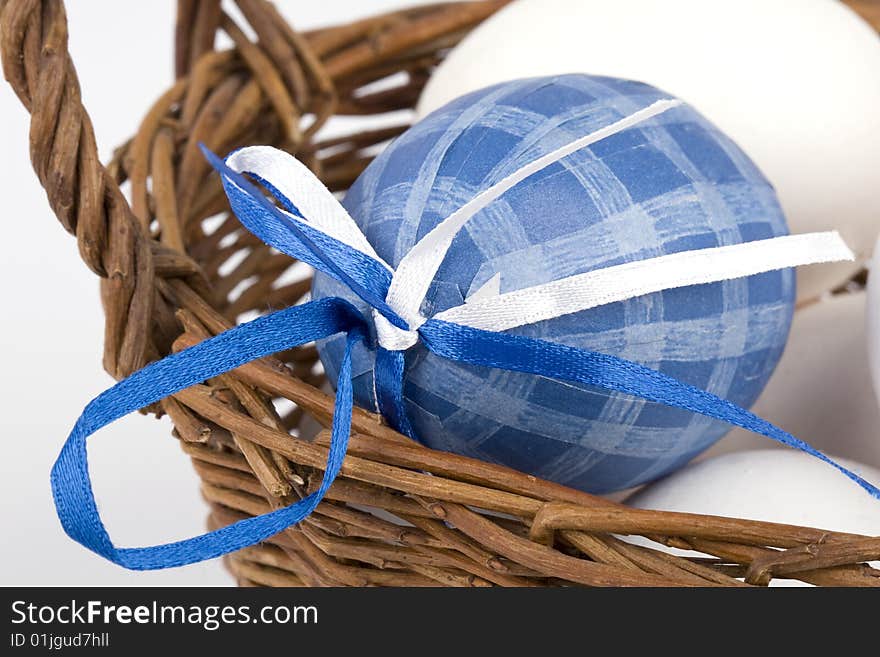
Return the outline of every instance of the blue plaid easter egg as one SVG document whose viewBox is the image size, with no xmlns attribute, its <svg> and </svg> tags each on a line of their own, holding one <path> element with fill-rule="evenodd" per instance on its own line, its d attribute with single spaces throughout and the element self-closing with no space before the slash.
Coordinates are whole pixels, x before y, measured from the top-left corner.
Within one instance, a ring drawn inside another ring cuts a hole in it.
<svg viewBox="0 0 880 657">
<path fill-rule="evenodd" d="M 457 305 L 499 271 L 502 293 L 618 264 L 682 251 L 740 243 L 787 234 L 787 226 L 772 187 L 748 157 L 729 139 L 691 107 L 683 105 L 576 152 L 527 178 L 475 215 L 455 239 L 421 309 L 425 317 Z M 533 475 L 590 492 L 610 492 L 650 481 L 678 468 L 719 439 L 730 427 L 722 422 L 617 392 L 531 375 L 449 362 L 418 345 L 408 350 L 404 389 L 407 414 L 419 441 L 431 447 L 502 464 Z M 468 94 L 429 115 L 396 140 L 364 171 L 343 203 L 382 258 L 393 266 L 431 229 L 470 198 L 528 162 L 670 95 L 643 83 L 577 74 L 513 81 Z M 756 400 L 781 356 L 793 313 L 794 277 L 790 269 L 735 280 L 663 291 L 518 328 L 513 333 L 618 356 L 650 367 L 748 408 Z M 360 345 L 354 355 L 354 390 L 358 404 L 375 410 L 373 383 L 374 354 Z M 313 297 L 342 296 L 369 314 L 369 310 L 348 288 L 317 272 L 313 287 Z M 345 339 L 336 336 L 317 345 L 330 381 L 335 384 Z"/>
</svg>

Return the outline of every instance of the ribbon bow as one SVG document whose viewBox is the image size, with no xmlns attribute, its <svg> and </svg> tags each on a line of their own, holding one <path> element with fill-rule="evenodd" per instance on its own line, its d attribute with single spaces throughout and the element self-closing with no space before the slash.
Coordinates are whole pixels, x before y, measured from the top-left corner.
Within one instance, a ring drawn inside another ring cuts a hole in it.
<svg viewBox="0 0 880 657">
<path fill-rule="evenodd" d="M 251 147 L 236 151 L 223 160 L 203 147 L 204 154 L 220 175 L 232 208 L 242 224 L 267 244 L 341 281 L 370 306 L 377 344 L 373 344 L 368 320 L 352 304 L 341 298 L 323 298 L 261 317 L 151 364 L 110 388 L 87 405 L 64 445 L 50 474 L 57 513 L 68 536 L 125 568 L 144 570 L 178 566 L 220 556 L 266 539 L 308 516 L 316 507 L 340 471 L 350 431 L 352 406 L 352 348 L 361 340 L 376 349 L 375 384 L 379 410 L 394 428 L 412 437 L 403 402 L 404 354 L 418 341 L 436 355 L 459 362 L 528 373 L 601 387 L 726 421 L 805 452 L 828 463 L 880 500 L 879 489 L 802 441 L 735 404 L 646 367 L 613 356 L 502 332 L 508 329 L 665 289 L 721 281 L 799 265 L 854 258 L 836 232 L 795 235 L 678 253 L 610 267 L 503 294 L 496 276 L 459 306 L 426 318 L 419 312 L 425 296 L 456 234 L 474 215 L 523 179 L 569 154 L 674 107 L 680 101 L 664 99 L 603 128 L 575 140 L 517 170 L 464 204 L 423 237 L 394 269 L 381 259 L 341 204 L 306 167 L 290 155 L 271 147 Z M 86 440 L 92 433 L 129 413 L 260 357 L 340 333 L 348 336 L 339 373 L 327 466 L 319 489 L 290 506 L 186 540 L 144 548 L 116 548 L 103 525 L 96 506 L 87 465 Z M 274 203 L 243 174 L 259 182 L 274 199 Z"/>
</svg>

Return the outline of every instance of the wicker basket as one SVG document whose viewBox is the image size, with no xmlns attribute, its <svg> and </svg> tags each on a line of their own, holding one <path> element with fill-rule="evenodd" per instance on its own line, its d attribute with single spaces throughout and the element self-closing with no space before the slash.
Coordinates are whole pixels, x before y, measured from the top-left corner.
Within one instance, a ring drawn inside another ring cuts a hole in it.
<svg viewBox="0 0 880 657">
<path fill-rule="evenodd" d="M 438 60 L 470 29 L 504 4 L 504 0 L 424 6 L 313 32 L 295 32 L 267 0 L 236 0 L 256 42 L 221 9 L 220 0 L 180 0 L 176 28 L 176 82 L 147 113 L 138 132 L 104 168 L 98 161 L 94 135 L 67 49 L 66 17 L 61 0 L 0 0 L 0 33 L 5 76 L 31 115 L 31 159 L 58 220 L 77 240 L 83 261 L 99 276 L 106 315 L 104 368 L 120 379 L 153 360 L 229 328 L 244 315 L 294 304 L 309 290 L 309 281 L 278 282 L 294 262 L 262 245 L 229 214 L 222 188 L 197 148 L 198 141 L 221 153 L 246 144 L 267 143 L 292 151 L 311 166 L 332 190 L 345 190 L 369 162 L 375 147 L 405 130 L 405 124 L 318 142 L 314 136 L 334 115 L 367 116 L 410 108 Z M 226 562 L 241 585 L 525 586 L 588 585 L 685 586 L 766 584 L 774 577 L 794 578 L 818 585 L 879 586 L 880 573 L 863 562 L 880 559 L 880 539 L 791 526 L 699 515 L 636 510 L 494 465 L 427 449 L 397 434 L 368 412 L 356 410 L 349 453 L 340 476 L 313 516 L 264 543 L 231 555 Z M 301 437 L 309 420 L 328 427 L 333 399 L 322 391 L 314 346 L 283 352 L 179 393 L 147 410 L 172 417 L 177 438 L 202 479 L 212 529 L 292 502 L 317 487 L 326 460 L 327 431 L 310 441 Z M 699 551 L 704 556 L 685 558 L 621 541 L 615 534 L 643 535 L 665 545 Z M 868 19 L 880 24 L 877 2 L 854 2 Z M 217 31 L 225 32 L 235 44 L 233 50 L 213 50 Z M 392 76 L 397 86 L 366 86 Z M 131 183 L 127 199 L 119 186 Z"/>
</svg>

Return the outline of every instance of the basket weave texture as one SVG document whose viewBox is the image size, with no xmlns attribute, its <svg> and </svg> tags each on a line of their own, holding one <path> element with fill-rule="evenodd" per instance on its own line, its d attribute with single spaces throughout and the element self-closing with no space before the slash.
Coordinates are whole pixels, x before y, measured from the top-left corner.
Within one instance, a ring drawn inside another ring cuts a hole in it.
<svg viewBox="0 0 880 657">
<path fill-rule="evenodd" d="M 149 362 L 223 331 L 247 316 L 298 303 L 309 290 L 309 281 L 284 274 L 296 263 L 259 242 L 231 216 L 221 186 L 197 148 L 200 141 L 219 154 L 248 144 L 271 144 L 295 153 L 333 190 L 344 191 L 369 162 L 378 147 L 406 129 L 406 123 L 365 131 L 349 120 L 344 136 L 322 140 L 323 128 L 337 116 L 368 117 L 411 108 L 436 64 L 470 29 L 505 4 L 505 0 L 429 5 L 310 32 L 296 32 L 267 0 L 235 0 L 247 26 L 237 24 L 216 0 L 179 0 L 176 29 L 176 81 L 147 112 L 136 135 L 103 167 L 67 46 L 66 16 L 61 0 L 0 0 L 0 43 L 5 77 L 31 115 L 31 160 L 58 220 L 77 240 L 82 259 L 99 278 L 106 317 L 104 368 L 121 379 Z M 394 432 L 372 414 L 356 408 L 349 451 L 340 476 L 315 514 L 264 543 L 227 556 L 227 565 L 242 586 L 555 586 L 559 585 L 700 586 L 767 585 L 772 578 L 792 578 L 819 585 L 880 587 L 880 573 L 863 562 L 880 559 L 880 539 L 764 522 L 633 509 L 498 466 L 427 449 Z M 179 443 L 201 477 L 212 529 L 292 503 L 317 487 L 326 461 L 332 398 L 322 391 L 315 347 L 307 345 L 252 363 L 166 399 L 146 411 L 171 416 Z M 698 551 L 702 555 L 685 558 L 620 540 L 622 534 L 645 536 L 663 545 Z M 880 25 L 880 6 L 872 0 L 849 3 Z M 214 49 L 219 31 L 233 40 L 233 49 Z"/>
</svg>

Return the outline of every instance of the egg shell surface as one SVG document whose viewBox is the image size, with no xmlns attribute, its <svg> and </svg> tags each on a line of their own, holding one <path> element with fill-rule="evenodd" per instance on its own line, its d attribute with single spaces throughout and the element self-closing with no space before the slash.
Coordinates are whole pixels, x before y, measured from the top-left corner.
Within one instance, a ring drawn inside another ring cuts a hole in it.
<svg viewBox="0 0 880 657">
<path fill-rule="evenodd" d="M 527 178 L 475 215 L 454 240 L 421 308 L 426 317 L 459 304 L 499 272 L 503 293 L 604 267 L 687 250 L 739 243 L 787 234 L 786 224 L 771 186 L 740 148 L 691 108 L 684 104 L 572 154 Z M 719 421 L 619 393 L 538 376 L 455 363 L 433 355 L 421 343 L 408 351 L 404 390 L 406 410 L 418 439 L 428 446 L 500 464 L 591 492 L 618 490 L 649 481 L 681 466 L 722 436 L 730 427 Z M 393 266 L 434 226 L 476 194 L 537 158 L 670 95 L 644 83 L 584 75 L 567 75 L 504 83 L 460 98 L 418 123 L 381 153 L 348 191 L 344 204 L 381 258 Z M 790 323 L 794 294 L 794 272 L 785 270 L 722 282 L 663 291 L 514 329 L 513 333 L 614 355 L 645 365 L 746 407 L 759 395 L 782 351 Z M 354 352 L 354 390 L 358 404 L 374 409 L 373 352 L 361 345 Z M 369 315 L 370 309 L 344 286 L 319 272 L 314 279 L 313 297 L 342 296 Z M 338 336 L 319 343 L 319 351 L 330 381 L 335 383 L 345 340 Z"/>
</svg>

